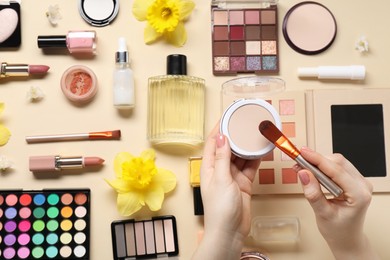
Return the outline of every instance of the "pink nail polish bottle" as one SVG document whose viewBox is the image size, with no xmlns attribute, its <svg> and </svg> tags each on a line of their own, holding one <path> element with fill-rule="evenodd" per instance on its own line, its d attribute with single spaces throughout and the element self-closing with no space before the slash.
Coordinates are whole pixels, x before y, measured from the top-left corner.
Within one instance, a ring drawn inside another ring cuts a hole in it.
<svg viewBox="0 0 390 260">
<path fill-rule="evenodd" d="M 43 49 L 50 48 L 67 48 L 70 53 L 84 53 L 95 54 L 96 50 L 96 31 L 69 31 L 67 35 L 38 36 L 37 43 L 38 41 L 38 47 Z"/>
</svg>

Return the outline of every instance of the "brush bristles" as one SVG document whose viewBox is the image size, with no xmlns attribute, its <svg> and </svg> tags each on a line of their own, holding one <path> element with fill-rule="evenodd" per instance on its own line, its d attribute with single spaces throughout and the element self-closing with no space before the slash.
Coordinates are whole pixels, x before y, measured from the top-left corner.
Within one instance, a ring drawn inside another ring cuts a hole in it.
<svg viewBox="0 0 390 260">
<path fill-rule="evenodd" d="M 119 130 L 116 130 L 112 131 L 112 138 L 118 138 L 118 140 L 121 136 L 121 131 Z"/>
<path fill-rule="evenodd" d="M 266 121 L 262 121 L 259 125 L 259 130 L 263 136 L 267 138 L 270 142 L 275 143 L 283 135 L 279 129 L 270 121 L 268 120 L 264 120 Z"/>
</svg>

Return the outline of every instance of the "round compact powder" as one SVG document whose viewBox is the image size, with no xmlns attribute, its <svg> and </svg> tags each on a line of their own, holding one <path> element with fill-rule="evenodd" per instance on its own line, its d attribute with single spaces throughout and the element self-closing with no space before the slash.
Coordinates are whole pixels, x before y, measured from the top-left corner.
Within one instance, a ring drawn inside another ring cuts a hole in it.
<svg viewBox="0 0 390 260">
<path fill-rule="evenodd" d="M 81 16 L 85 21 L 91 25 L 98 27 L 106 26 L 115 19 L 119 11 L 119 0 L 79 0 L 79 12 Z"/>
<path fill-rule="evenodd" d="M 80 65 L 76 65 L 67 69 L 64 73 L 61 79 L 61 88 L 65 96 L 70 100 L 74 102 L 80 103 L 84 103 L 90 101 L 95 95 L 97 91 L 97 80 L 96 76 L 92 70 L 87 67 Z"/>
<path fill-rule="evenodd" d="M 274 145 L 270 142 L 259 132 L 258 128 L 260 123 L 265 120 L 270 120 L 281 130 L 281 120 L 275 108 L 267 102 L 261 99 L 240 99 L 227 108 L 222 117 L 220 126 L 220 130 L 229 140 L 232 152 L 238 156 L 247 159 L 254 159 L 262 157 L 274 149 Z"/>
<path fill-rule="evenodd" d="M 283 21 L 283 34 L 286 41 L 292 49 L 300 53 L 310 55 L 317 54 L 322 52 L 329 48 L 334 41 L 337 33 L 337 26 L 335 18 L 328 8 L 316 2 L 307 1 L 299 3 L 293 6 L 286 14 Z"/>
</svg>

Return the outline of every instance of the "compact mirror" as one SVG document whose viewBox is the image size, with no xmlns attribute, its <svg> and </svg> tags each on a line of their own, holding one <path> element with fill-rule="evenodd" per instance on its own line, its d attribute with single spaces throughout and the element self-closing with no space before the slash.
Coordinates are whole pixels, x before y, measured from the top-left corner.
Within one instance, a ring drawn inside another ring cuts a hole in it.
<svg viewBox="0 0 390 260">
<path fill-rule="evenodd" d="M 100 27 L 106 26 L 113 20 L 114 20 L 118 13 L 119 9 L 119 0 L 79 0 L 79 11 L 82 18 L 88 23 L 93 26 Z"/>
</svg>

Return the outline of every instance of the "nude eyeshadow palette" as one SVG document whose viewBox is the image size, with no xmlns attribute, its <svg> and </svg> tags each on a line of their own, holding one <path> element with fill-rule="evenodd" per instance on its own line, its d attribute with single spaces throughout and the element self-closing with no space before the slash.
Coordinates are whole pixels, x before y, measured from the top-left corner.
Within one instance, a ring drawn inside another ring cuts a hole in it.
<svg viewBox="0 0 390 260">
<path fill-rule="evenodd" d="M 279 69 L 278 34 L 278 24 L 277 7 L 274 1 L 255 1 L 251 0 L 247 1 L 217 0 L 213 0 L 211 6 L 212 48 L 212 63 L 214 75 L 235 75 L 238 73 L 254 73 L 258 74 L 271 73 L 277 73 Z"/>
<path fill-rule="evenodd" d="M 90 189 L 71 189 L 67 190 L 57 189 L 45 189 L 43 190 L 0 190 L 0 259 L 10 259 L 17 260 L 22 259 L 37 260 L 59 259 L 85 260 L 89 259 L 90 206 Z"/>
<path fill-rule="evenodd" d="M 173 256 L 177 256 L 179 252 L 177 235 L 176 220 L 174 216 L 158 216 L 148 220 L 137 220 L 132 219 L 126 220 L 120 220 L 112 222 L 111 227 L 113 246 L 113 252 L 114 260 L 140 259 L 151 258 L 164 258 Z"/>
</svg>

